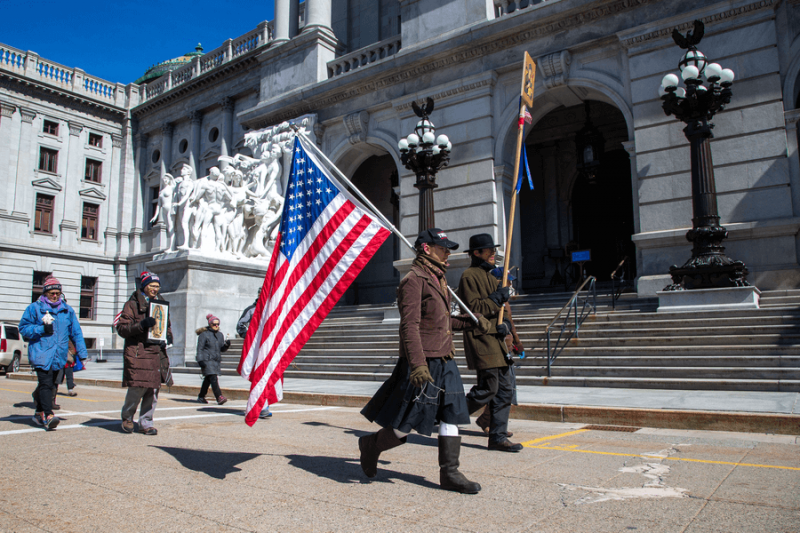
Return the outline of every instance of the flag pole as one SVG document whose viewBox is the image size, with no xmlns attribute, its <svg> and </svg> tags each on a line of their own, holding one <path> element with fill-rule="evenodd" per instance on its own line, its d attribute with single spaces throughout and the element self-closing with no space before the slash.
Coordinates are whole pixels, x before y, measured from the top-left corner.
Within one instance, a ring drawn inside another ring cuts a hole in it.
<svg viewBox="0 0 800 533">
<path fill-rule="evenodd" d="M 505 244 L 505 252 L 503 272 L 501 287 L 506 287 L 508 281 L 509 259 L 513 234 L 520 166 L 520 160 L 525 120 L 525 106 L 531 106 L 533 101 L 535 74 L 536 65 L 526 50 L 524 54 L 522 83 L 519 104 L 518 126 L 511 202 L 509 220 L 507 227 L 507 236 Z M 505 307 L 501 306 L 498 316 L 497 323 L 502 323 L 504 315 Z"/>
<path fill-rule="evenodd" d="M 297 134 L 301 135 L 301 141 L 308 150 L 309 146 L 315 154 L 323 160 L 328 168 L 334 172 L 340 180 L 346 184 L 372 212 L 385 225 L 397 236 L 416 254 L 416 250 L 410 242 L 365 196 L 330 160 L 307 136 L 305 132 L 299 130 L 296 126 L 292 125 Z M 448 290 L 455 301 L 472 319 L 476 324 L 480 323 L 478 319 L 461 300 L 452 289 L 448 285 Z"/>
</svg>

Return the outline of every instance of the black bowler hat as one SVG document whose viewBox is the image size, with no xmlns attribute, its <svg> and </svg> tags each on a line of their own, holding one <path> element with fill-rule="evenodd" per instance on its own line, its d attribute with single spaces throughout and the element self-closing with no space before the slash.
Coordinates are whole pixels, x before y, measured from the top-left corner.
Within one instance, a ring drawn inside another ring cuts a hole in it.
<svg viewBox="0 0 800 533">
<path fill-rule="evenodd" d="M 471 253 L 472 251 L 490 248 L 497 248 L 500 246 L 494 243 L 492 235 L 485 233 L 472 235 L 469 240 L 469 247 L 466 252 Z"/>
<path fill-rule="evenodd" d="M 425 243 L 438 245 L 455 251 L 459 246 L 458 244 L 448 239 L 446 233 L 442 230 L 438 228 L 432 228 L 420 232 L 415 242 L 415 247 L 419 247 L 420 244 Z"/>
</svg>

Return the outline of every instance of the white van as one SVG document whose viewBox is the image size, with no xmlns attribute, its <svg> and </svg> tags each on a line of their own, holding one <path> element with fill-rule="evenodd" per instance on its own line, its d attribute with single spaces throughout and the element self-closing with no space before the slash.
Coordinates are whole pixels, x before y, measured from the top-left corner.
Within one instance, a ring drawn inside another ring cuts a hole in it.
<svg viewBox="0 0 800 533">
<path fill-rule="evenodd" d="M 7 373 L 14 372 L 18 372 L 21 364 L 28 365 L 28 343 L 24 341 L 19 332 L 18 325 L 0 322 L 0 368 L 4 368 Z"/>
</svg>

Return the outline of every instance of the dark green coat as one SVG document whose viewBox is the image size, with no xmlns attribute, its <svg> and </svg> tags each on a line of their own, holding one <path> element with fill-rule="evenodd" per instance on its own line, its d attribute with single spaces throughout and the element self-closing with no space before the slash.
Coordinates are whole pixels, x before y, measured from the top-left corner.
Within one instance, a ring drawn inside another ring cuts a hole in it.
<svg viewBox="0 0 800 533">
<path fill-rule="evenodd" d="M 473 266 L 464 271 L 459 284 L 458 295 L 473 313 L 480 313 L 490 322 L 492 326 L 488 333 L 484 334 L 476 329 L 464 332 L 464 347 L 468 368 L 482 370 L 493 368 L 501 368 L 507 366 L 505 356 L 507 349 L 504 340 L 496 336 L 497 318 L 501 307 L 487 297 L 498 288 L 500 281 L 489 272 L 478 266 Z"/>
</svg>

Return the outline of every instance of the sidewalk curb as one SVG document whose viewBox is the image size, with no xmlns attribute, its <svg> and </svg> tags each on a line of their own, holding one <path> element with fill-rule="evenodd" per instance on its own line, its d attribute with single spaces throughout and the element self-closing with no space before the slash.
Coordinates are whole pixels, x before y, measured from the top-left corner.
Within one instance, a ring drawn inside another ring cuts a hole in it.
<svg viewBox="0 0 800 533">
<path fill-rule="evenodd" d="M 790 435 L 800 435 L 800 415 L 767 413 L 680 410 L 540 404 L 523 404 L 511 407 L 510 418 L 526 420 L 618 426 L 661 428 L 691 430 L 767 433 Z M 371 397 L 365 396 L 296 392 L 284 391 L 284 400 L 290 403 L 361 408 L 365 405 Z M 120 388 L 122 382 L 114 380 L 97 380 L 75 377 L 75 383 L 81 385 Z M 171 387 L 163 387 L 168 393 L 191 396 L 199 395 L 199 386 L 176 385 Z M 247 400 L 250 394 L 247 389 L 225 389 L 226 398 L 234 400 Z M 9 374 L 6 379 L 36 381 L 37 377 L 29 374 Z"/>
</svg>

